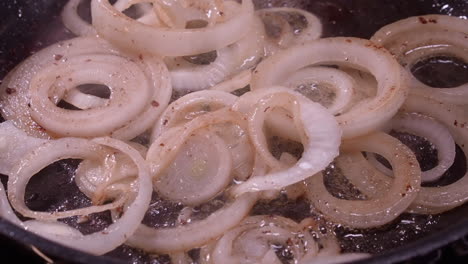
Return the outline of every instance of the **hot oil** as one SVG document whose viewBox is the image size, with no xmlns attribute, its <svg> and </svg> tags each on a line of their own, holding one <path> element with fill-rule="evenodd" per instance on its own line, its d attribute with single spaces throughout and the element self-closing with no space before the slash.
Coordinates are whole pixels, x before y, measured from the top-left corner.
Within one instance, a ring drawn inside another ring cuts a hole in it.
<svg viewBox="0 0 468 264">
<path fill-rule="evenodd" d="M 441 13 L 465 17 L 468 11 L 464 0 L 445 1 L 437 0 L 406 1 L 402 0 L 391 1 L 353 0 L 297 1 L 283 0 L 255 1 L 256 7 L 289 6 L 307 9 L 319 16 L 324 24 L 324 37 L 335 36 L 352 36 L 368 38 L 382 26 L 400 19 L 415 15 Z M 352 230 L 336 224 L 328 223 L 310 205 L 303 197 L 290 201 L 283 195 L 272 201 L 258 201 L 251 214 L 279 214 L 297 221 L 310 217 L 321 220 L 323 232 L 335 232 L 344 251 L 378 253 L 402 246 L 409 242 L 422 238 L 434 231 L 441 230 L 463 218 L 468 218 L 468 206 L 462 206 L 442 215 L 424 216 L 404 214 L 390 224 L 376 229 L 366 230 Z M 56 42 L 73 37 L 63 26 L 58 15 L 66 0 L 50 1 L 41 1 L 27 0 L 20 3 L 9 4 L 2 0 L 2 8 L 9 11 L 7 19 L 13 25 L 5 24 L 1 31 L 2 39 L 0 46 L 0 78 L 4 77 L 6 73 L 32 53 Z M 43 211 L 62 211 L 91 205 L 91 201 L 79 191 L 74 182 L 74 170 L 79 162 L 75 160 L 64 160 L 49 166 L 33 178 L 27 188 L 26 203 L 32 209 Z M 467 67 L 465 62 L 449 58 L 444 54 L 415 65 L 413 71 L 418 78 L 431 85 L 446 87 L 453 87 L 468 81 Z M 143 222 L 154 227 L 174 226 L 183 205 L 162 200 L 154 194 L 151 206 Z M 363 199 L 341 175 L 338 168 L 330 166 L 325 173 L 325 184 L 338 197 L 348 199 Z M 106 212 L 85 217 L 75 217 L 62 220 L 86 234 L 102 230 L 111 223 L 110 214 Z M 135 263 L 170 263 L 168 256 L 154 256 L 124 245 L 107 255 Z M 463 154 L 458 147 L 456 162 L 449 171 L 439 182 L 430 184 L 443 185 L 452 182 L 467 170 Z M 435 152 L 428 146 L 415 149 L 422 166 L 433 166 Z M 195 208 L 194 218 L 202 219 L 210 212 L 222 206 L 223 202 L 216 201 L 203 208 Z M 301 146 L 290 142 L 287 147 L 292 147 L 298 158 L 302 152 Z M 79 11 L 89 17 L 89 11 L 86 5 L 81 5 Z M 410 141 L 419 146 L 425 142 L 413 137 Z M 395 135 L 403 141 L 407 135 Z M 430 76 L 439 76 L 437 80 L 430 80 Z M 457 80 L 447 85 L 447 80 Z M 286 147 L 282 144 L 278 149 Z M 452 59 L 453 63 L 446 63 Z M 287 262 L 287 255 L 283 260 Z M 178 94 L 173 99 L 182 95 Z"/>
</svg>

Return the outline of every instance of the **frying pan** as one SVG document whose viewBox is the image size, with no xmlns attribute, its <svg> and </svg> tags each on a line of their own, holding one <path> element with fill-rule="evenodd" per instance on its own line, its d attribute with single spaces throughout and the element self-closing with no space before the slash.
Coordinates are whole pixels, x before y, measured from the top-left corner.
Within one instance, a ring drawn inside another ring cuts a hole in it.
<svg viewBox="0 0 468 264">
<path fill-rule="evenodd" d="M 337 228 L 336 232 L 341 241 L 343 248 L 348 251 L 372 252 L 375 257 L 355 263 L 396 263 L 404 261 L 415 263 L 425 263 L 431 255 L 449 251 L 456 255 L 467 255 L 468 247 L 466 241 L 468 237 L 468 205 L 464 205 L 441 215 L 433 216 L 420 216 L 405 214 L 389 225 L 378 229 L 368 230 L 350 230 L 343 228 Z M 464 18 L 468 17 L 468 2 L 464 0 L 318 0 L 301 1 L 273 0 L 267 1 L 260 0 L 255 1 L 256 7 L 279 6 L 284 5 L 306 9 L 318 15 L 324 24 L 324 36 L 352 36 L 368 38 L 380 27 L 406 17 L 428 14 L 447 14 Z M 62 26 L 59 17 L 60 12 L 67 0 L 1 0 L 0 5 L 0 80 L 4 77 L 14 66 L 36 51 L 60 40 L 73 37 Z M 140 262 L 163 263 L 168 259 L 163 257 L 155 259 L 130 248 L 122 247 L 105 256 L 97 257 L 68 248 L 44 239 L 15 226 L 4 219 L 0 219 L 0 256 L 4 259 L 8 256 L 13 256 L 17 262 L 28 261 L 44 261 L 37 254 L 38 250 L 59 263 L 109 263 Z M 52 165 L 34 177 L 30 185 L 46 195 L 40 197 L 32 195 L 26 200 L 32 209 L 45 210 L 52 208 L 51 204 L 66 200 L 71 196 L 81 200 L 79 192 L 72 182 L 66 180 L 72 173 L 76 160 Z M 462 153 L 458 153 L 457 161 L 449 174 L 444 179 L 445 183 L 452 182 L 465 173 L 466 167 Z M 307 209 L 306 205 L 290 207 L 285 201 L 280 207 L 287 214 L 299 217 Z M 268 213 L 275 209 L 281 201 L 275 203 L 254 208 L 255 213 Z M 89 15 L 89 11 L 82 10 L 85 17 Z M 72 200 L 67 206 L 76 206 Z M 96 222 L 97 229 L 103 223 Z M 6 178 L 2 176 L 1 180 L 5 182 Z"/>
</svg>

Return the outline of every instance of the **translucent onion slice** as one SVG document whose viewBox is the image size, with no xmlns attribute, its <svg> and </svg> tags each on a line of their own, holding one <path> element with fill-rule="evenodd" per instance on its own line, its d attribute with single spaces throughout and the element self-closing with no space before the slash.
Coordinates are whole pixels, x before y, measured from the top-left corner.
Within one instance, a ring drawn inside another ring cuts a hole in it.
<svg viewBox="0 0 468 264">
<path fill-rule="evenodd" d="M 417 160 L 411 150 L 398 140 L 386 134 L 379 132 L 368 136 L 354 139 L 345 142 L 342 147 L 344 151 L 364 151 L 377 153 L 385 157 L 391 164 L 394 169 L 395 179 L 389 190 L 381 196 L 374 199 L 366 200 L 344 200 L 336 198 L 328 192 L 323 182 L 323 174 L 318 177 L 312 177 L 307 180 L 308 187 L 307 191 L 307 195 L 312 204 L 328 218 L 335 222 L 354 228 L 368 228 L 380 226 L 390 222 L 404 212 L 416 198 L 420 189 L 421 173 Z"/>
<path fill-rule="evenodd" d="M 207 89 L 218 84 L 242 70 L 253 67 L 264 55 L 264 46 L 263 42 L 264 32 L 263 25 L 259 19 L 255 17 L 247 35 L 238 41 L 224 48 L 217 50 L 217 56 L 215 60 L 207 65 L 197 65 L 186 61 L 183 57 L 167 58 L 165 60 L 171 72 L 172 83 L 175 90 L 195 91 Z M 231 3 L 229 0 L 226 4 Z"/>
<path fill-rule="evenodd" d="M 283 85 L 297 90 L 302 86 L 313 85 L 327 85 L 334 91 L 335 95 L 333 102 L 329 105 L 324 104 L 323 100 L 316 101 L 326 107 L 333 114 L 341 113 L 351 102 L 354 91 L 355 84 L 352 78 L 347 74 L 340 70 L 328 67 L 308 67 L 300 70 L 289 76 L 286 81 L 284 81 Z M 320 87 L 314 89 L 320 89 Z"/>
<path fill-rule="evenodd" d="M 46 67 L 39 72 L 32 78 L 30 86 L 32 115 L 33 119 L 46 129 L 60 135 L 69 136 L 87 137 L 107 135 L 120 127 L 139 114 L 147 103 L 148 98 L 151 94 L 150 87 L 145 76 L 136 64 L 126 59 L 112 55 L 96 55 L 90 56 L 76 56 L 56 66 L 54 65 Z M 55 105 L 58 100 L 52 101 L 49 96 L 61 98 L 67 89 L 86 83 L 103 84 L 111 88 L 112 93 L 111 98 L 105 107 L 80 111 L 73 111 L 60 108 Z M 115 111 L 119 111 L 120 115 L 115 115 Z M 65 77 L 65 81 L 60 80 Z"/>
<path fill-rule="evenodd" d="M 282 245 L 293 255 L 295 263 L 307 254 L 317 254 L 319 249 L 317 244 L 307 228 L 287 218 L 279 216 L 266 216 L 260 215 L 258 216 L 252 216 L 247 218 L 239 225 L 223 235 L 216 243 L 212 250 L 210 258 L 212 263 L 282 263 L 276 255 L 274 246 Z"/>
<path fill-rule="evenodd" d="M 410 17 L 385 26 L 375 33 L 371 40 L 389 49 L 398 59 L 403 66 L 410 72 L 413 65 L 419 61 L 432 55 L 447 54 L 462 58 L 467 61 L 468 57 L 466 51 L 468 47 L 466 36 L 468 33 L 468 20 L 446 15 L 425 15 L 427 16 Z M 437 100 L 455 104 L 466 104 L 468 97 L 468 84 L 449 89 L 431 87 L 423 83 L 411 75 L 411 92 L 423 96 L 427 96 Z"/>
<path fill-rule="evenodd" d="M 465 109 L 452 105 L 427 98 L 416 96 L 411 96 L 405 103 L 401 110 L 409 113 L 416 112 L 433 118 L 439 122 L 443 123 L 450 132 L 456 144 L 460 147 L 468 158 L 468 135 L 466 131 L 468 127 L 468 121 Z M 423 187 L 417 197 L 413 204 L 410 208 L 410 212 L 426 214 L 435 214 L 444 212 L 462 204 L 468 200 L 468 171 L 461 179 L 449 185 L 438 187 Z"/>
<path fill-rule="evenodd" d="M 454 163 L 456 152 L 455 147 L 455 143 L 452 136 L 447 128 L 435 120 L 420 115 L 412 114 L 407 114 L 393 119 L 387 129 L 388 130 L 392 129 L 401 132 L 405 132 L 423 137 L 433 144 L 438 151 L 438 164 L 434 168 L 422 172 L 422 181 L 425 182 L 434 181 L 440 178 L 450 167 Z M 375 155 L 372 154 L 367 157 L 371 163 L 388 176 L 392 176 L 392 171 L 376 160 Z"/>
<path fill-rule="evenodd" d="M 177 57 L 182 56 L 195 55 L 223 48 L 239 40 L 246 35 L 253 21 L 253 5 L 251 0 L 243 0 L 241 10 L 236 14 L 225 14 L 229 18 L 224 22 L 215 24 L 211 27 L 195 29 L 173 29 L 149 26 L 138 22 L 126 16 L 113 7 L 108 0 L 93 0 L 91 4 L 93 24 L 100 35 L 104 38 L 124 49 L 133 51 L 139 53 L 146 53 Z"/>
<path fill-rule="evenodd" d="M 150 164 L 155 178 L 159 177 L 161 174 L 169 165 L 174 159 L 179 152 L 185 141 L 187 141 L 196 130 L 217 124 L 230 123 L 240 126 L 242 129 L 246 130 L 246 124 L 241 115 L 227 108 L 225 108 L 199 116 L 186 124 L 178 127 L 171 128 L 155 140 L 149 148 L 146 159 Z"/>
<path fill-rule="evenodd" d="M 75 173 L 75 182 L 80 190 L 82 192 L 96 204 L 100 204 L 107 199 L 117 198 L 123 193 L 132 191 L 136 191 L 135 181 L 139 171 L 130 158 L 122 153 L 118 153 L 107 153 L 98 160 L 83 160 L 78 167 Z M 138 151 L 142 157 L 146 156 L 146 147 L 133 142 L 128 142 L 128 144 Z"/>
<path fill-rule="evenodd" d="M 192 136 L 189 140 L 185 142 L 179 153 L 172 163 L 154 182 L 154 187 L 157 192 L 164 197 L 173 201 L 181 202 L 186 205 L 190 205 L 195 206 L 208 201 L 223 191 L 226 186 L 232 181 L 232 159 L 227 145 L 220 137 L 213 133 L 203 130 Z"/>
<path fill-rule="evenodd" d="M 282 25 L 281 30 L 281 36 L 277 39 L 270 37 L 267 38 L 271 44 L 267 46 L 267 54 L 271 55 L 281 48 L 287 48 L 295 45 L 299 45 L 320 38 L 322 31 L 322 24 L 319 18 L 313 14 L 302 9 L 285 7 L 277 7 L 275 8 L 269 8 L 257 10 L 256 14 L 264 19 L 269 18 L 276 22 L 278 24 Z M 282 17 L 284 13 L 291 15 L 297 15 L 302 16 L 305 20 L 307 26 L 303 29 L 293 30 L 292 26 L 289 23 L 286 18 Z"/>
<path fill-rule="evenodd" d="M 343 174 L 349 181 L 355 187 L 369 199 L 380 197 L 386 193 L 390 188 L 392 184 L 392 179 L 388 177 L 378 170 L 363 156 L 362 152 L 346 152 L 348 153 L 343 153 L 336 159 L 336 163 L 339 168 L 345 168 L 342 172 Z M 372 153 L 366 153 L 369 155 Z"/>
<path fill-rule="evenodd" d="M 14 125 L 12 121 L 7 121 L 0 124 L 0 174 L 9 175 L 14 165 L 27 153 L 34 149 L 38 146 L 44 143 L 46 140 L 36 138 L 28 136 L 25 132 L 19 129 Z"/>
<path fill-rule="evenodd" d="M 64 26 L 74 34 L 78 36 L 96 36 L 97 34 L 96 30 L 86 21 L 81 18 L 78 13 L 78 7 L 84 0 L 69 0 L 63 9 L 61 16 Z"/>
<path fill-rule="evenodd" d="M 171 127 L 183 124 L 199 116 L 208 112 L 217 110 L 224 107 L 233 105 L 237 98 L 237 97 L 227 92 L 215 91 L 200 91 L 198 92 L 194 92 L 182 97 L 170 104 L 162 114 L 156 123 L 152 131 L 151 142 L 152 142 L 166 130 Z"/>
<path fill-rule="evenodd" d="M 66 135 L 85 136 L 108 135 L 112 133 L 113 137 L 125 139 L 131 139 L 148 129 L 154 122 L 159 114 L 168 103 L 171 95 L 171 88 L 167 69 L 160 59 L 151 57 L 136 59 L 121 57 L 105 42 L 96 38 L 76 38 L 49 47 L 33 55 L 10 73 L 5 79 L 0 88 L 0 106 L 4 117 L 8 120 L 13 120 L 16 126 L 32 136 L 44 138 L 56 137 Z M 95 108 L 82 111 L 74 111 L 62 109 L 54 105 L 67 96 L 67 91 L 74 90 L 76 85 L 87 84 L 94 81 L 111 85 L 110 89 L 115 93 L 106 103 Z M 127 109 L 131 111 L 117 116 L 104 109 L 111 110 Z M 97 116 L 89 117 L 91 113 L 100 115 L 102 119 L 96 120 Z M 126 84 L 140 85 L 139 87 L 127 88 Z M 92 65 L 101 67 L 93 70 Z M 141 105 L 131 105 L 132 101 Z M 120 120 L 120 125 L 113 121 Z M 94 122 L 94 133 L 91 127 Z M 117 73 L 117 77 L 110 76 Z"/>
<path fill-rule="evenodd" d="M 27 59 L 11 71 L 4 79 L 0 88 L 0 107 L 3 117 L 8 120 L 13 120 L 16 126 L 24 131 L 29 135 L 42 138 L 50 138 L 49 134 L 30 117 L 30 108 L 26 106 L 30 103 L 30 98 L 29 85 L 32 78 L 41 70 L 49 65 L 57 64 L 70 57 L 87 54 L 104 53 L 116 54 L 107 42 L 94 38 L 76 38 L 74 39 L 60 42 L 42 50 L 36 53 Z"/>
<path fill-rule="evenodd" d="M 257 152 L 266 162 L 270 166 L 274 168 L 281 168 L 279 161 L 274 158 L 268 150 L 266 139 L 263 129 L 267 112 L 275 107 L 281 107 L 286 109 L 293 114 L 294 121 L 296 128 L 300 133 L 304 149 L 301 159 L 293 166 L 289 168 L 270 173 L 264 176 L 252 178 L 236 187 L 233 192 L 237 195 L 247 192 L 252 192 L 266 190 L 278 190 L 289 185 L 299 182 L 316 173 L 322 170 L 338 155 L 338 150 L 341 140 L 341 131 L 334 117 L 324 108 L 318 104 L 306 99 L 299 94 L 293 92 L 286 88 L 273 87 L 268 90 L 244 94 L 243 97 L 246 97 L 261 98 L 249 115 L 248 124 L 249 134 Z M 238 103 L 235 107 L 242 108 L 242 103 Z M 249 98 L 245 101 L 251 101 Z"/>
<path fill-rule="evenodd" d="M 259 65 L 254 73 L 251 85 L 252 90 L 265 89 L 273 85 L 278 84 L 296 71 L 306 66 L 318 64 L 332 64 L 336 63 L 369 71 L 378 81 L 377 96 L 354 107 L 337 118 L 343 129 L 343 138 L 350 138 L 366 134 L 380 127 L 394 116 L 406 97 L 408 88 L 401 78 L 402 73 L 397 62 L 388 51 L 372 42 L 363 39 L 338 37 L 322 39 L 282 51 L 263 61 Z"/>
<path fill-rule="evenodd" d="M 114 249 L 126 241 L 135 231 L 142 220 L 150 202 L 152 190 L 149 169 L 139 153 L 128 145 L 120 141 L 109 138 L 98 138 L 91 141 L 81 139 L 65 138 L 54 141 L 51 141 L 42 145 L 24 157 L 16 167 L 8 182 L 9 198 L 13 202 L 24 197 L 24 188 L 16 189 L 25 179 L 30 177 L 51 162 L 66 158 L 79 158 L 98 157 L 104 146 L 110 147 L 128 155 L 138 168 L 138 191 L 134 196 L 133 201 L 126 207 L 124 215 L 108 227 L 102 231 L 87 235 L 83 235 L 78 232 L 56 232 L 56 228 L 49 229 L 50 223 L 46 222 L 42 224 L 37 223 L 27 228 L 28 230 L 69 247 L 84 251 L 88 253 L 99 255 L 104 254 Z"/>
<path fill-rule="evenodd" d="M 257 200 L 257 194 L 245 194 L 236 199 L 230 204 L 212 214 L 205 219 L 200 221 L 192 222 L 188 224 L 170 228 L 153 229 L 142 224 L 138 230 L 126 243 L 149 252 L 166 253 L 185 251 L 202 246 L 212 241 L 221 236 L 228 230 L 236 226 L 246 217 Z"/>
</svg>

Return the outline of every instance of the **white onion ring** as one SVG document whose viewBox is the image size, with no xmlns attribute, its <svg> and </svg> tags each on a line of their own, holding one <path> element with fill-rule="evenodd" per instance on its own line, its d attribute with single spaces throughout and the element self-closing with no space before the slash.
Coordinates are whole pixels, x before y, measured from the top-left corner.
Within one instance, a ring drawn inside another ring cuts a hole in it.
<svg viewBox="0 0 468 264">
<path fill-rule="evenodd" d="M 384 46 L 394 53 L 402 65 L 410 72 L 413 65 L 419 60 L 432 54 L 452 54 L 467 61 L 468 57 L 466 51 L 468 47 L 466 36 L 468 33 L 468 22 L 464 19 L 446 15 L 425 15 L 427 16 L 410 17 L 385 26 L 375 33 L 371 40 Z M 468 97 L 468 84 L 464 84 L 457 87 L 448 89 L 442 88 L 433 88 L 423 83 L 411 75 L 411 93 L 417 94 L 421 96 L 427 96 L 437 100 L 455 104 L 466 104 Z"/>
<path fill-rule="evenodd" d="M 369 228 L 383 225 L 392 221 L 408 208 L 416 198 L 420 189 L 421 173 L 416 158 L 410 149 L 396 139 L 384 133 L 376 133 L 367 136 L 347 141 L 342 145 L 343 151 L 366 151 L 380 154 L 389 160 L 393 167 L 395 172 L 395 179 L 389 190 L 382 196 L 369 200 L 362 201 L 358 200 L 351 201 L 336 198 L 328 192 L 323 182 L 323 175 L 320 177 L 312 177 L 307 180 L 308 187 L 307 192 L 308 197 L 312 204 L 328 218 L 338 223 L 355 228 Z"/>
<path fill-rule="evenodd" d="M 100 131 L 101 135 L 112 134 L 115 138 L 130 139 L 144 132 L 156 119 L 170 99 L 171 93 L 168 71 L 160 59 L 148 57 L 142 61 L 138 59 L 127 64 L 129 60 L 119 56 L 107 43 L 96 38 L 76 38 L 47 48 L 33 55 L 14 70 L 6 77 L 0 88 L 0 106 L 3 116 L 8 120 L 13 120 L 18 128 L 23 129 L 29 135 L 42 138 L 47 138 L 61 136 L 69 134 L 85 136 L 95 136 L 87 126 L 80 123 L 83 119 L 87 122 L 91 119 L 86 117 L 86 113 L 99 113 L 105 116 L 102 120 L 93 121 L 95 125 L 95 132 Z M 114 84 L 118 79 L 112 81 L 113 77 L 108 75 L 113 72 L 106 72 L 106 68 L 94 70 L 88 67 L 92 65 L 106 66 L 109 71 L 122 72 L 127 68 L 128 72 L 118 77 L 124 79 L 117 83 L 115 88 L 121 96 L 120 102 L 108 103 L 115 108 L 130 108 L 135 115 L 123 114 L 122 118 L 129 117 L 132 121 L 121 119 L 120 125 L 111 121 L 120 118 L 114 118 L 112 113 L 106 113 L 105 106 L 83 111 L 73 111 L 61 109 L 52 104 L 67 96 L 65 91 L 75 89 L 74 84 L 78 85 L 90 80 L 101 80 Z M 128 82 L 125 77 L 130 74 L 144 78 L 136 82 L 144 85 L 126 91 L 120 90 L 122 83 Z M 135 106 L 126 106 L 125 102 L 130 102 L 123 95 L 129 93 L 130 90 L 141 92 L 143 95 L 134 94 L 143 105 Z M 127 66 L 117 69 L 115 65 L 108 65 L 109 62 L 121 63 L 125 61 Z M 76 62 L 88 64 L 75 71 L 76 66 L 70 62 Z M 43 92 L 43 96 L 30 92 L 37 89 Z M 64 120 L 62 114 L 66 114 L 75 118 Z M 71 127 L 64 127 L 63 125 L 74 121 Z M 32 111 L 28 105 L 32 106 L 41 112 Z M 63 75 L 59 73 L 50 71 L 58 69 Z M 52 95 L 46 92 L 52 87 Z M 48 131 L 43 126 L 50 128 L 55 131 Z M 40 121 L 40 126 L 31 116 Z M 44 109 L 45 105 L 53 107 Z M 49 88 L 47 84 L 55 85 Z M 61 119 L 64 123 L 56 122 Z M 76 124 L 77 118 L 81 121 Z M 99 76 L 99 72 L 105 74 Z M 103 126 L 107 123 L 107 127 Z"/>
<path fill-rule="evenodd" d="M 151 181 L 148 167 L 138 152 L 123 142 L 109 138 L 98 138 L 91 141 L 80 139 L 67 138 L 49 142 L 41 146 L 27 155 L 16 167 L 8 182 L 10 200 L 13 201 L 23 196 L 19 193 L 13 193 L 16 187 L 24 177 L 29 177 L 51 161 L 54 161 L 66 158 L 82 158 L 97 155 L 97 150 L 102 149 L 101 145 L 110 147 L 118 150 L 128 155 L 133 161 L 138 168 L 138 192 L 132 203 L 128 206 L 121 218 L 117 220 L 103 231 L 87 235 L 82 235 L 78 232 L 71 234 L 67 231 L 66 234 L 53 232 L 43 228 L 39 225 L 35 228 L 29 230 L 56 242 L 89 253 L 99 255 L 111 251 L 126 241 L 129 236 L 133 234 L 142 220 L 151 200 Z M 50 223 L 44 223 L 46 226 Z"/>
<path fill-rule="evenodd" d="M 60 135 L 86 137 L 107 135 L 123 125 L 141 112 L 146 104 L 151 93 L 151 88 L 147 82 L 145 77 L 136 64 L 128 60 L 111 55 L 94 55 L 92 56 L 75 56 L 57 66 L 53 65 L 45 68 L 33 77 L 30 85 L 32 116 L 34 120 L 46 129 Z M 105 107 L 80 111 L 72 111 L 59 108 L 49 99 L 51 93 L 61 98 L 62 91 L 53 92 L 54 88 L 64 87 L 69 89 L 85 83 L 97 83 L 107 85 L 112 91 L 111 99 Z M 66 82 L 57 82 L 57 78 L 65 78 Z M 124 88 L 119 86 L 127 81 L 129 85 Z M 121 111 L 119 115 L 115 115 L 115 111 Z"/>
<path fill-rule="evenodd" d="M 407 112 L 415 112 L 432 117 L 446 126 L 452 135 L 454 140 L 461 148 L 465 154 L 468 153 L 468 135 L 466 132 L 468 125 L 468 120 L 466 117 L 466 112 L 463 108 L 436 101 L 431 99 L 417 96 L 411 96 L 405 103 L 401 110 Z M 468 171 L 461 179 L 449 185 L 438 187 L 423 187 L 417 197 L 413 204 L 410 208 L 410 212 L 428 214 L 435 214 L 444 212 L 462 204 L 468 200 Z"/>
<path fill-rule="evenodd" d="M 263 42 L 264 30 L 261 23 L 258 18 L 255 18 L 247 35 L 235 43 L 221 49 L 217 50 L 217 56 L 214 61 L 207 65 L 198 65 L 187 62 L 183 57 L 169 58 L 165 58 L 171 73 L 173 88 L 177 90 L 197 91 L 207 89 L 220 83 L 224 80 L 242 70 L 250 68 L 255 65 L 264 54 L 263 47 Z"/>
<path fill-rule="evenodd" d="M 282 51 L 263 61 L 254 72 L 251 86 L 252 90 L 263 89 L 279 83 L 297 70 L 309 65 L 324 63 L 338 63 L 366 69 L 374 75 L 378 81 L 377 96 L 353 108 L 337 118 L 343 129 L 343 138 L 350 138 L 366 134 L 376 129 L 392 118 L 406 97 L 407 87 L 401 79 L 400 67 L 396 61 L 389 52 L 370 41 L 356 38 L 344 38 L 343 37 L 322 39 Z"/>
<path fill-rule="evenodd" d="M 438 151 L 438 162 L 437 166 L 427 171 L 423 171 L 421 177 L 423 182 L 428 182 L 437 180 L 448 170 L 453 163 L 456 155 L 455 144 L 452 136 L 447 128 L 436 121 L 416 114 L 408 114 L 393 119 L 386 130 L 393 129 L 400 132 L 405 132 L 424 137 L 426 139 L 433 143 Z M 368 157 L 369 161 L 381 171 L 390 177 L 392 174 L 391 170 L 386 167 L 376 160 L 375 155 L 371 154 Z"/>
<path fill-rule="evenodd" d="M 240 13 L 225 22 L 219 23 L 209 28 L 191 29 L 175 29 L 159 28 L 146 25 L 133 20 L 127 17 L 113 7 L 108 0 L 92 0 L 91 4 L 93 24 L 100 35 L 104 38 L 124 49 L 145 53 L 149 53 L 170 56 L 183 56 L 199 54 L 220 49 L 239 40 L 246 35 L 253 19 L 253 5 L 251 0 L 243 0 Z"/>
</svg>

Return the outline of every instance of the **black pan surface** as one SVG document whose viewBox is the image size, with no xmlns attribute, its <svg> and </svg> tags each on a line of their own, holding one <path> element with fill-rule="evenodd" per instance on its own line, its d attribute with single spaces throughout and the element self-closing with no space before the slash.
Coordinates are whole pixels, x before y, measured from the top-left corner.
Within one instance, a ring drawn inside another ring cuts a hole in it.
<svg viewBox="0 0 468 264">
<path fill-rule="evenodd" d="M 441 215 L 431 216 L 421 216 L 404 214 L 394 222 L 384 227 L 373 230 L 351 230 L 341 227 L 336 227 L 335 231 L 340 238 L 343 250 L 351 252 L 369 252 L 376 256 L 361 263 L 396 263 L 406 261 L 410 263 L 425 263 L 438 257 L 441 253 L 448 252 L 453 255 L 452 261 L 463 261 L 461 257 L 454 256 L 468 255 L 468 205 L 464 205 Z M 318 0 L 300 1 L 274 0 L 268 1 L 258 0 L 254 2 L 258 8 L 272 6 L 286 6 L 299 7 L 310 11 L 319 16 L 324 24 L 324 36 L 351 36 L 369 38 L 380 27 L 406 17 L 428 14 L 446 14 L 461 17 L 466 19 L 468 15 L 468 0 Z M 0 5 L 0 77 L 1 80 L 14 66 L 36 51 L 58 41 L 74 37 L 61 24 L 59 14 L 66 0 L 1 0 Z M 23 257 L 30 261 L 30 257 L 34 256 L 32 261 L 43 262 L 30 248 L 35 247 L 48 256 L 61 263 L 168 263 L 167 256 L 151 256 L 125 246 L 119 248 L 103 257 L 92 256 L 53 243 L 18 228 L 0 218 L 0 255 L 13 255 L 19 263 Z M 73 183 L 72 178 L 77 161 L 69 160 L 53 164 L 34 177 L 27 188 L 26 200 L 29 207 L 36 210 L 47 211 L 69 209 L 87 205 L 89 202 Z M 292 202 L 279 199 L 269 203 L 259 203 L 254 209 L 254 214 L 280 213 L 298 220 L 307 215 L 308 205 L 302 200 Z M 97 231 L 109 224 L 110 218 L 105 214 L 92 215 L 88 224 L 79 224 L 76 219 L 67 219 L 67 223 L 86 233 Z M 463 154 L 459 150 L 456 163 L 442 181 L 436 184 L 446 184 L 454 181 L 465 173 L 466 169 Z M 468 82 L 468 66 L 466 62 L 460 62 L 457 69 L 457 82 Z M 421 75 L 429 75 L 438 68 L 430 66 L 421 71 Z M 146 218 L 146 222 L 155 222 L 151 215 L 157 208 L 153 207 Z M 158 217 L 165 219 L 174 218 L 174 213 L 168 212 Z M 172 204 L 158 203 L 158 207 L 173 207 L 177 211 L 177 205 Z M 89 11 L 82 7 L 83 16 L 89 16 Z M 22 249 L 23 254 L 17 254 L 18 247 Z M 446 83 L 447 88 L 456 84 Z M 6 177 L 0 176 L 5 183 Z M 416 144 L 416 148 L 425 146 Z M 431 162 L 429 158 L 422 162 Z"/>
</svg>

